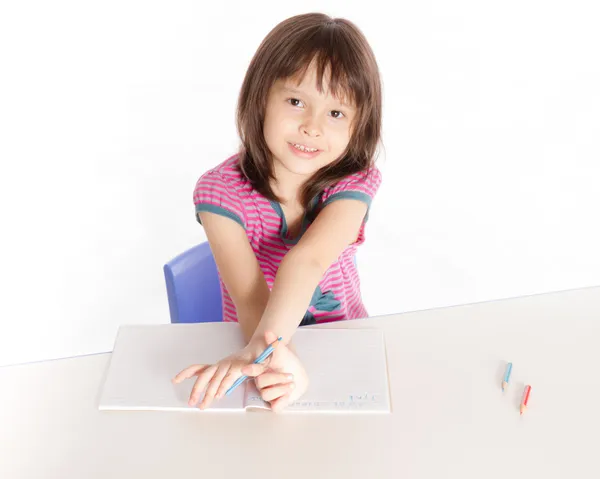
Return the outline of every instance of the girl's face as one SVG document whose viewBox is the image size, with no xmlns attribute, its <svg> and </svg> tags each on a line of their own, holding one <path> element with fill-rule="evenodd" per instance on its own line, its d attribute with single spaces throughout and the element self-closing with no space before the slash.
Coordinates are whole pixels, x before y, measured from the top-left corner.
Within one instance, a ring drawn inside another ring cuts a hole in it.
<svg viewBox="0 0 600 479">
<path fill-rule="evenodd" d="M 274 172 L 283 169 L 292 174 L 307 178 L 321 168 L 333 162 L 343 154 L 351 137 L 351 126 L 356 114 L 355 106 L 346 104 L 330 95 L 327 82 L 324 81 L 323 92 L 319 93 L 317 86 L 316 68 L 311 64 L 302 82 L 298 85 L 291 79 L 276 81 L 269 92 L 263 130 L 267 145 L 273 156 Z"/>
</svg>

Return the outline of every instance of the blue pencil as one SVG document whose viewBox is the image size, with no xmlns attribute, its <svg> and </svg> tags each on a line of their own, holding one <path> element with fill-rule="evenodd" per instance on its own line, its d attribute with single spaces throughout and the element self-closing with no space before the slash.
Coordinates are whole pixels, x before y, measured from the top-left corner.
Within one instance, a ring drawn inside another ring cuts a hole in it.
<svg viewBox="0 0 600 479">
<path fill-rule="evenodd" d="M 282 340 L 282 337 L 277 337 L 279 338 L 272 343 L 255 359 L 254 364 L 260 364 L 272 354 L 274 350 L 276 345 Z M 235 381 L 233 385 L 226 391 L 225 395 L 227 396 L 236 388 L 248 378 L 248 376 L 244 375 Z"/>
<path fill-rule="evenodd" d="M 508 384 L 512 369 L 512 363 L 508 363 L 504 378 L 502 382 L 502 390 L 504 391 Z"/>
</svg>

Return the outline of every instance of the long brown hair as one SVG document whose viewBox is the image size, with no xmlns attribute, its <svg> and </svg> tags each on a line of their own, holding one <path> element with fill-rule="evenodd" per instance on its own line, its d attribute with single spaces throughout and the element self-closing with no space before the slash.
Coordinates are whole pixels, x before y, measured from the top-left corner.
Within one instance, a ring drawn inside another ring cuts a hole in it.
<svg viewBox="0 0 600 479">
<path fill-rule="evenodd" d="M 305 183 L 301 196 L 302 205 L 306 209 L 313 198 L 325 188 L 334 184 L 348 175 L 362 171 L 366 172 L 373 166 L 381 136 L 382 99 L 380 75 L 374 55 L 365 37 L 355 24 L 343 18 L 333 18 L 321 13 L 307 13 L 288 18 L 274 27 L 263 40 L 251 61 L 245 76 L 238 99 L 236 125 L 241 142 L 239 150 L 239 168 L 256 190 L 271 200 L 280 201 L 272 190 L 269 179 L 274 179 L 272 168 L 271 154 L 264 137 L 263 128 L 268 95 L 271 87 L 276 80 L 298 77 L 302 78 L 311 62 L 315 59 L 317 68 L 318 91 L 322 93 L 324 72 L 329 68 L 329 88 L 333 96 L 343 95 L 357 107 L 357 114 L 352 126 L 352 134 L 347 149 L 336 161 L 320 169 Z"/>
</svg>

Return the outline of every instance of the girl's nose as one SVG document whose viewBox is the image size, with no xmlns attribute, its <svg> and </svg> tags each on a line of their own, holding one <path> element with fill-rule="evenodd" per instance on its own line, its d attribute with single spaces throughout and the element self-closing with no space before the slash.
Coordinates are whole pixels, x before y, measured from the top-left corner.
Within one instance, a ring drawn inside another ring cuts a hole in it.
<svg viewBox="0 0 600 479">
<path fill-rule="evenodd" d="M 319 126 L 315 120 L 311 118 L 306 120 L 302 126 L 302 132 L 312 137 L 317 137 L 321 135 L 321 130 Z"/>
</svg>

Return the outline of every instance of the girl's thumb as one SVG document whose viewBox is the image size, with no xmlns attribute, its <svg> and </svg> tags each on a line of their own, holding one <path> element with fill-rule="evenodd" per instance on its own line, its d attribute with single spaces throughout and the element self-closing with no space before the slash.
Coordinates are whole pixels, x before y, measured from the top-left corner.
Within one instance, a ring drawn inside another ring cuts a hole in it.
<svg viewBox="0 0 600 479">
<path fill-rule="evenodd" d="M 266 365 L 262 364 L 252 364 L 250 365 L 244 366 L 241 371 L 245 375 L 250 377 L 254 377 L 259 375 L 263 373 L 266 369 Z"/>
<path fill-rule="evenodd" d="M 268 345 L 277 340 L 277 336 L 274 332 L 270 331 L 266 331 L 264 337 L 265 337 L 265 341 L 267 344 Z"/>
</svg>

